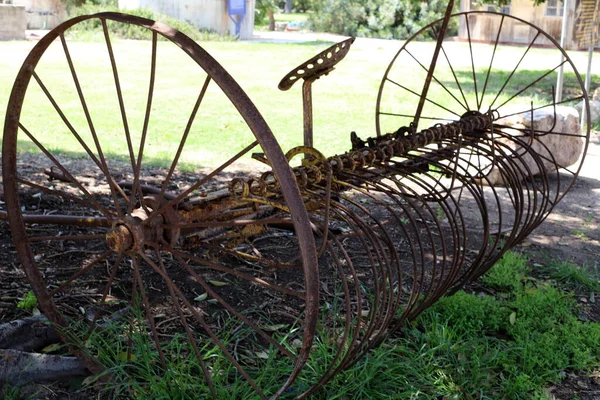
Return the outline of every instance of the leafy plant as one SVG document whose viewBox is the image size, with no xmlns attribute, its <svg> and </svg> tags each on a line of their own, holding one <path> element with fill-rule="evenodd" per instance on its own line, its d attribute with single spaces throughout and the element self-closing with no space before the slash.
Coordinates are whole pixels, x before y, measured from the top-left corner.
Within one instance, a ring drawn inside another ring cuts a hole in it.
<svg viewBox="0 0 600 400">
<path fill-rule="evenodd" d="M 522 288 L 523 284 L 522 282 L 525 276 L 525 272 L 527 271 L 527 258 L 518 252 L 509 251 L 485 274 L 480 279 L 481 282 L 487 286 L 499 291 L 506 292 L 517 291 Z"/>
<path fill-rule="evenodd" d="M 32 311 L 38 307 L 38 303 L 37 299 L 35 295 L 32 291 L 28 291 L 25 295 L 22 300 L 17 303 L 17 307 L 20 309 L 26 310 L 28 311 Z"/>
<path fill-rule="evenodd" d="M 386 0 L 382 1 L 366 0 L 316 0 L 312 8 L 313 12 L 309 17 L 309 21 L 314 30 L 357 36 L 406 39 L 426 25 L 442 17 L 448 3 L 441 0 L 436 0 L 425 2 L 414 0 Z M 457 30 L 458 26 L 449 26 L 449 32 L 451 33 Z M 458 10 L 458 2 L 455 9 Z"/>
</svg>

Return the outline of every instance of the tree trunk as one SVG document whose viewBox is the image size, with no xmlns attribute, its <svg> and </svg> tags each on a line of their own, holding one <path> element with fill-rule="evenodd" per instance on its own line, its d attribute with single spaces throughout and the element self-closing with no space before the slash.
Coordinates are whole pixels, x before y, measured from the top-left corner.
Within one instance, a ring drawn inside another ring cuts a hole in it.
<svg viewBox="0 0 600 400">
<path fill-rule="evenodd" d="M 286 0 L 285 4 L 284 13 L 291 13 L 292 11 L 292 0 Z"/>
<path fill-rule="evenodd" d="M 266 13 L 268 13 L 268 17 L 269 21 L 268 30 L 270 31 L 274 31 L 275 29 L 275 23 L 274 14 L 272 9 L 271 9 Z"/>
</svg>

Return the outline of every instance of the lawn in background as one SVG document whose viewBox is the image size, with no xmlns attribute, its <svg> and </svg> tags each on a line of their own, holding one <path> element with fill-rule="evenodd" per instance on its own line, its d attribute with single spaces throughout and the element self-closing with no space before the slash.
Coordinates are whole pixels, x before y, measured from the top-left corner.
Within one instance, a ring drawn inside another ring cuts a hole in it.
<svg viewBox="0 0 600 400">
<path fill-rule="evenodd" d="M 355 45 L 346 58 L 328 75 L 317 80 L 313 86 L 313 98 L 315 146 L 327 155 L 346 152 L 350 146 L 349 137 L 352 130 L 362 138 L 375 135 L 375 104 L 382 77 L 390 61 L 402 43 L 385 41 L 366 41 Z M 271 127 L 284 151 L 302 144 L 302 108 L 300 83 L 285 93 L 277 89 L 278 81 L 294 67 L 330 45 L 330 42 L 314 42 L 298 44 L 282 44 L 247 42 L 207 42 L 202 44 L 224 67 L 247 93 Z M 196 98 L 200 84 L 194 77 L 200 69 L 181 56 L 177 48 L 159 43 L 158 61 L 165 79 L 161 94 L 155 97 L 151 130 L 155 131 L 154 147 L 147 150 L 145 155 L 160 164 L 166 162 L 177 146 L 191 109 L 188 104 Z M 238 115 L 234 112 L 228 99 L 218 96 L 205 100 L 201 108 L 203 124 L 208 124 L 205 132 L 192 132 L 189 144 L 196 150 L 186 162 L 199 164 L 220 159 L 219 151 L 226 147 L 236 146 L 243 123 Z M 150 42 L 118 40 L 114 44 L 122 82 L 126 92 L 125 105 L 132 118 L 138 121 L 133 127 L 140 131 L 148 82 L 147 66 L 149 58 Z M 87 71 L 90 88 L 101 74 L 109 84 L 96 84 L 94 101 L 102 122 L 107 124 L 107 135 L 121 135 L 122 130 L 118 116 L 118 102 L 110 83 L 110 71 L 105 68 L 95 73 L 93 59 L 106 51 L 103 42 L 86 43 L 72 43 L 71 49 L 82 75 Z M 28 127 L 35 135 L 45 135 L 59 143 L 62 151 L 77 154 L 81 149 L 39 91 L 37 97 L 33 94 L 26 111 L 31 114 L 33 125 Z M 0 67 L 4 72 L 0 77 L 0 109 L 5 109 L 12 82 L 22 61 L 34 44 L 30 42 L 0 42 L 0 52 L 4 55 L 0 61 Z M 61 103 L 61 91 L 65 90 L 65 105 L 73 108 L 72 115 L 85 126 L 83 114 L 77 101 L 73 101 L 73 89 L 66 90 L 65 81 L 72 85 L 68 70 L 60 59 L 58 48 L 56 61 L 49 57 L 47 80 L 56 86 L 57 98 Z M 420 78 L 416 71 L 407 68 L 402 74 L 403 78 L 415 87 L 419 87 Z M 490 87 L 501 87 L 507 72 L 490 76 Z M 416 43 L 417 48 L 423 51 L 431 51 L 434 43 Z M 439 102 L 443 105 L 453 100 L 440 90 Z M 464 71 L 457 71 L 461 79 L 469 79 L 469 66 L 463 66 Z M 124 148 L 116 144 L 107 154 L 115 157 Z M 535 54 L 549 54 L 547 49 L 534 49 Z M 405 101 L 416 106 L 415 99 L 409 96 Z M 524 48 L 514 48 L 520 54 Z M 2 112 L 0 122 L 5 118 Z"/>
</svg>

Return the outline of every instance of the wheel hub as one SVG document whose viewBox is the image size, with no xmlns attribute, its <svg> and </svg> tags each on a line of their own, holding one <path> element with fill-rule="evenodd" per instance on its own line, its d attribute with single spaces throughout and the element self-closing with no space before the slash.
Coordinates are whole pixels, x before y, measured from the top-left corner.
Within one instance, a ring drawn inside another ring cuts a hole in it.
<svg viewBox="0 0 600 400">
<path fill-rule="evenodd" d="M 130 214 L 115 222 L 114 226 L 107 232 L 105 236 L 108 247 L 113 251 L 118 252 L 132 254 L 141 250 L 146 247 L 151 247 L 155 248 L 160 247 L 164 244 L 174 244 L 179 238 L 179 229 L 165 229 L 163 224 L 176 224 L 178 215 L 176 211 L 171 207 L 165 207 L 165 210 L 158 214 L 152 215 L 153 210 L 159 209 L 162 203 L 154 196 L 147 196 L 143 198 L 144 205 L 135 209 Z"/>
</svg>

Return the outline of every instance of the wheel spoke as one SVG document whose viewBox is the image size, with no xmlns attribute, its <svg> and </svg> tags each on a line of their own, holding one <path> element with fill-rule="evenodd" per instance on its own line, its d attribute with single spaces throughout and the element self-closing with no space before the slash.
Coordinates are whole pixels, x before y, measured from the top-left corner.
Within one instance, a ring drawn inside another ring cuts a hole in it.
<svg viewBox="0 0 600 400">
<path fill-rule="evenodd" d="M 157 32 L 152 32 L 152 43 L 151 66 L 149 82 L 149 86 L 143 125 L 137 159 L 134 168 L 134 180 L 132 188 L 132 192 L 128 212 L 129 214 L 133 209 L 135 196 L 136 192 L 141 200 L 144 196 L 140 188 L 140 173 L 142 164 L 144 148 L 146 139 L 152 106 L 152 103 L 154 91 L 156 64 L 157 48 Z M 145 207 L 145 203 L 141 201 L 142 206 Z"/>
<path fill-rule="evenodd" d="M 499 26 L 492 54 L 490 61 L 489 68 L 488 66 L 484 84 L 481 95 L 481 101 L 477 105 L 477 109 L 481 111 L 482 104 L 485 97 L 486 90 L 493 64 L 497 48 L 499 42 L 503 24 L 505 17 L 502 15 Z"/>
<path fill-rule="evenodd" d="M 118 72 L 113 50 L 107 25 L 106 19 L 102 18 L 101 20 L 103 29 L 103 32 L 110 60 L 118 102 L 123 125 L 123 128 L 127 144 L 132 170 L 136 174 L 136 166 L 135 157 L 133 149 L 133 145 L 130 133 L 128 121 Z M 133 206 L 134 200 L 132 197 L 129 204 L 130 210 Z M 135 195 L 132 191 L 132 196 Z"/>
<path fill-rule="evenodd" d="M 225 356 L 235 367 L 238 371 L 261 397 L 265 397 L 264 395 L 255 382 L 248 374 L 226 347 L 206 322 L 201 314 L 196 310 L 177 286 L 172 281 L 147 255 L 140 253 L 140 255 L 152 269 L 160 275 L 165 282 L 171 282 L 171 286 L 177 295 L 178 298 L 184 303 L 186 307 L 193 315 L 195 319 L 201 326 L 205 332 L 210 338 L 214 344 L 218 346 Z"/>
<path fill-rule="evenodd" d="M 82 186 L 80 182 L 76 180 L 66 168 L 44 147 L 23 125 L 19 124 L 19 127 L 30 139 L 61 171 L 68 178 L 69 182 L 75 184 L 77 188 L 81 191 L 97 210 L 101 211 L 106 217 L 110 217 L 110 212 L 100 205 L 92 195 Z M 36 185 L 40 188 L 42 186 Z"/>
<path fill-rule="evenodd" d="M 180 202 L 184 199 L 190 194 L 194 191 L 213 178 L 237 160 L 246 154 L 259 144 L 257 139 L 249 145 L 210 173 L 206 175 L 176 197 L 170 200 L 156 210 L 154 210 L 151 216 L 159 214 L 165 210 L 166 208 L 174 205 Z"/>
<path fill-rule="evenodd" d="M 524 59 L 527 55 L 540 34 L 539 30 L 526 49 L 516 65 L 510 73 L 499 90 L 496 96 L 490 104 L 488 109 L 493 109 L 494 105 L 500 96 L 503 92 Z"/>
<path fill-rule="evenodd" d="M 300 292 L 277 285 L 260 278 L 255 277 L 235 270 L 226 266 L 210 262 L 196 256 L 170 248 L 165 249 L 175 256 L 195 262 L 211 269 L 229 274 L 266 288 L 272 290 L 304 300 L 305 300 L 305 293 Z"/>
<path fill-rule="evenodd" d="M 460 114 L 457 113 L 428 98 L 425 98 L 425 101 L 434 105 L 460 118 Z M 421 94 L 406 87 L 397 82 L 387 78 L 388 81 L 393 84 L 399 87 L 420 98 Z"/>
<path fill-rule="evenodd" d="M 210 76 L 207 77 L 200 92 L 187 123 L 185 130 L 176 153 L 174 157 L 166 177 L 163 183 L 161 188 L 160 195 L 162 197 L 166 190 L 171 180 L 171 178 L 177 166 L 180 157 L 187 140 L 190 131 L 198 110 L 206 93 L 206 91 L 211 80 Z"/>
<path fill-rule="evenodd" d="M 96 257 L 81 269 L 74 274 L 50 293 L 51 296 L 55 295 L 55 294 L 60 292 L 66 288 L 70 284 L 77 279 L 94 267 L 108 258 L 112 252 L 112 250 L 109 250 Z"/>
<path fill-rule="evenodd" d="M 537 79 L 526 86 L 513 95 L 508 99 L 498 106 L 498 108 L 500 108 L 519 96 L 528 89 L 530 88 L 547 76 L 558 69 L 559 68 L 566 63 L 566 60 L 565 60 L 555 67 L 553 69 L 549 70 Z"/>
<path fill-rule="evenodd" d="M 458 98 L 437 78 L 433 75 L 432 74 L 432 79 L 437 83 L 439 84 L 441 88 L 445 91 L 461 106 L 467 111 L 469 110 L 465 99 L 465 104 L 462 104 Z M 429 73 L 429 69 L 424 65 L 416 58 L 414 56 L 411 52 L 407 50 L 407 54 L 416 61 L 423 70 L 427 73 Z M 442 47 L 442 51 L 444 51 L 443 46 Z M 461 93 L 462 95 L 462 91 L 461 89 Z M 464 95 L 463 93 L 463 97 L 464 99 Z"/>
<path fill-rule="evenodd" d="M 123 214 L 118 206 L 117 191 L 125 200 L 129 200 L 125 194 L 114 181 L 113 177 L 109 172 L 108 166 L 97 135 L 81 86 L 73 64 L 72 60 L 64 35 L 60 35 L 61 42 L 69 67 L 86 119 L 100 160 L 101 166 L 99 166 L 106 178 L 109 186 L 117 214 L 120 218 Z"/>
</svg>

